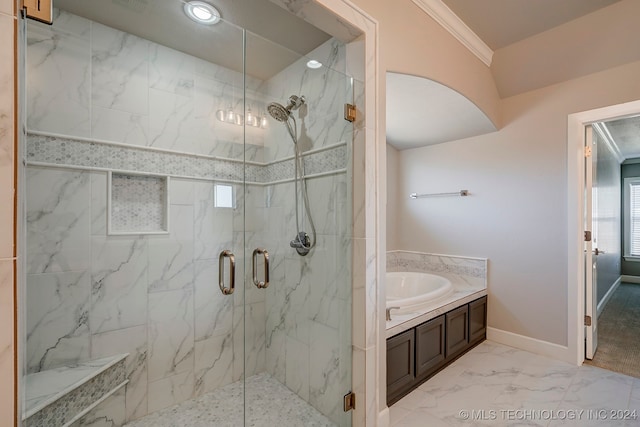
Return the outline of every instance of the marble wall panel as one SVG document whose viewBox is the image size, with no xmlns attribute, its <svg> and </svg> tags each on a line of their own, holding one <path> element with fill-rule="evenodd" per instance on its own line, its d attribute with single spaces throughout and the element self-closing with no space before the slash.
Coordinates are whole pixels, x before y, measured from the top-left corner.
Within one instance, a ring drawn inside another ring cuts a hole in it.
<svg viewBox="0 0 640 427">
<path fill-rule="evenodd" d="M 148 404 L 148 412 L 151 413 L 184 401 L 193 396 L 195 384 L 195 379 L 193 371 L 188 371 L 182 373 L 163 378 L 149 383 Z"/>
<path fill-rule="evenodd" d="M 149 294 L 148 302 L 149 306 L 148 341 L 149 350 L 148 375 L 151 390 L 151 382 L 186 372 L 194 373 L 194 342 L 193 289 L 188 288 L 179 290 L 160 292 Z"/>
<path fill-rule="evenodd" d="M 29 310 L 27 318 L 27 371 L 31 373 L 61 366 L 65 364 L 88 360 L 90 348 L 89 318 L 91 294 L 90 274 L 86 271 L 40 274 L 30 274 L 27 278 L 27 306 Z"/>
<path fill-rule="evenodd" d="M 126 410 L 125 417 L 127 421 L 139 418 L 147 414 L 147 357 L 148 353 L 147 336 L 147 329 L 146 325 L 91 335 L 91 358 L 95 359 L 118 354 L 128 353 L 126 360 L 126 375 L 129 381 L 126 386 L 125 394 L 126 402 Z"/>
<path fill-rule="evenodd" d="M 148 247 L 146 238 L 140 237 L 93 237 L 92 242 L 92 265 L 91 269 L 92 291 L 92 301 L 91 318 L 92 332 L 97 333 L 147 324 Z"/>
<path fill-rule="evenodd" d="M 27 125 L 29 129 L 76 136 L 89 137 L 91 128 L 90 112 L 91 106 L 91 58 L 89 34 L 90 22 L 82 18 L 64 13 L 59 14 L 65 21 L 58 21 L 51 27 L 31 21 L 27 22 L 27 51 L 26 62 L 27 83 L 26 87 L 27 97 Z"/>
<path fill-rule="evenodd" d="M 151 42 L 92 21 L 91 30 L 91 97 L 92 105 L 109 109 L 113 109 L 139 115 L 149 115 L 149 67 L 148 54 Z"/>
<path fill-rule="evenodd" d="M 171 205 L 169 211 L 171 222 L 170 235 L 154 236 L 149 236 L 149 256 L 148 260 L 149 266 L 149 292 L 193 287 L 194 277 L 194 266 L 193 261 L 194 257 L 193 222 L 193 206 L 177 205 Z"/>
<path fill-rule="evenodd" d="M 90 199 L 90 174 L 86 172 L 41 168 L 28 168 L 26 177 L 27 265 L 28 274 L 85 270 L 90 266 L 90 234 L 91 222 Z"/>
</svg>

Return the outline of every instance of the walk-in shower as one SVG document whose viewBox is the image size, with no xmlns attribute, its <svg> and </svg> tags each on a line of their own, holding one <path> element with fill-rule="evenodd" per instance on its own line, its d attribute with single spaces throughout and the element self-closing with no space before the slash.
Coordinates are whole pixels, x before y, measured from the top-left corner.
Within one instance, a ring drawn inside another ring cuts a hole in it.
<svg viewBox="0 0 640 427">
<path fill-rule="evenodd" d="M 305 168 L 301 156 L 297 133 L 297 122 L 291 112 L 300 108 L 306 101 L 304 96 L 291 95 L 289 98 L 289 103 L 286 107 L 276 102 L 272 102 L 268 104 L 267 109 L 270 115 L 279 122 L 283 122 L 286 126 L 294 145 L 294 167 L 296 234 L 293 240 L 290 241 L 290 246 L 295 249 L 299 255 L 306 256 L 316 244 L 316 230 L 310 210 L 309 205 L 309 201 L 305 177 Z M 303 231 L 300 225 L 299 212 L 299 186 L 302 193 L 304 212 L 309 222 L 309 226 L 311 231 L 311 237 Z"/>
<path fill-rule="evenodd" d="M 24 22 L 25 118 L 20 164 L 25 178 L 23 229 L 24 353 L 21 363 L 26 392 L 21 406 L 26 427 L 87 426 L 102 418 L 113 420 L 111 426 L 278 425 L 350 426 L 352 412 L 345 411 L 345 398 L 352 390 L 352 270 L 354 201 L 353 138 L 362 135 L 344 116 L 344 104 L 357 104 L 356 80 L 346 75 L 349 48 L 343 41 L 332 38 L 268 0 L 216 1 L 223 19 L 215 25 L 201 25 L 186 17 L 182 0 L 134 1 L 56 0 L 53 26 L 31 21 Z M 307 42 L 302 55 L 281 44 L 225 21 L 227 3 L 275 23 L 268 28 L 294 28 Z M 306 68 L 311 58 L 323 62 L 321 69 Z"/>
</svg>

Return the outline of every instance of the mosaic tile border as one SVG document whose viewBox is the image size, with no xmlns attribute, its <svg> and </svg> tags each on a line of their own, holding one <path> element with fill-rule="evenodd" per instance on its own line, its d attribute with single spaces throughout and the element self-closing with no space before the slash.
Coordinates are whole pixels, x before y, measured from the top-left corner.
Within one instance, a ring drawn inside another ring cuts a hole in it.
<svg viewBox="0 0 640 427">
<path fill-rule="evenodd" d="M 246 172 L 246 182 L 257 184 L 265 184 L 292 179 L 294 172 L 294 158 L 289 158 L 269 163 L 247 163 L 244 169 L 242 161 L 177 153 L 132 146 L 119 145 L 105 142 L 91 141 L 58 136 L 29 133 L 27 137 L 27 163 L 69 166 L 91 169 L 114 170 L 119 172 L 144 173 L 185 178 L 242 182 Z M 303 155 L 306 175 L 341 171 L 348 167 L 349 159 L 347 144 L 343 142 L 338 144 Z"/>
<path fill-rule="evenodd" d="M 126 370 L 125 359 L 123 359 L 111 367 L 97 375 L 93 378 L 31 416 L 23 422 L 23 426 L 28 427 L 57 427 L 62 426 L 73 420 L 77 415 L 88 408 L 98 400 L 126 381 Z"/>
<path fill-rule="evenodd" d="M 393 272 L 398 271 L 420 272 L 431 273 L 445 273 L 484 279 L 486 280 L 487 272 L 487 260 L 483 259 L 415 252 L 405 251 L 391 251 L 387 253 L 387 271 Z"/>
</svg>

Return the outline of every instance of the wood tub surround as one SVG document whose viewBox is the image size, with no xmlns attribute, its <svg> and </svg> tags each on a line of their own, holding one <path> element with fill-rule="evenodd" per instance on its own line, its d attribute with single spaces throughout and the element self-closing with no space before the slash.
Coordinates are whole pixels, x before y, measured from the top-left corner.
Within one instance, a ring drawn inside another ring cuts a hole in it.
<svg viewBox="0 0 640 427">
<path fill-rule="evenodd" d="M 387 339 L 387 405 L 391 405 L 416 388 L 459 357 L 481 342 L 486 339 L 486 327 L 487 297 L 484 296 L 418 325 Z"/>
</svg>

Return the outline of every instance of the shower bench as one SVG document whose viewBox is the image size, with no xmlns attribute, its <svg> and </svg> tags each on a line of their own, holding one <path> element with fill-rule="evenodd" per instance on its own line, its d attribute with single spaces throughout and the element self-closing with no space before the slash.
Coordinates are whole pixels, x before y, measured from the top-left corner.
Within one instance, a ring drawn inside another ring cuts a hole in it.
<svg viewBox="0 0 640 427">
<path fill-rule="evenodd" d="M 124 388 L 127 383 L 125 360 L 128 354 L 121 354 L 113 356 L 47 370 L 27 375 L 25 384 L 26 392 L 25 407 L 23 411 L 23 426 L 28 427 L 66 427 L 81 424 L 79 421 L 101 403 Z"/>
</svg>

